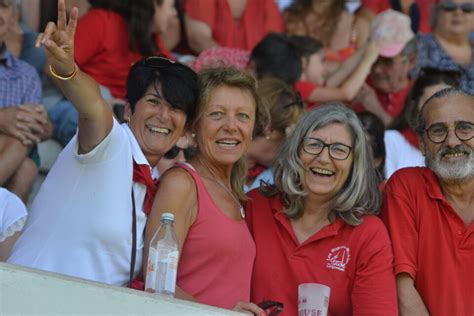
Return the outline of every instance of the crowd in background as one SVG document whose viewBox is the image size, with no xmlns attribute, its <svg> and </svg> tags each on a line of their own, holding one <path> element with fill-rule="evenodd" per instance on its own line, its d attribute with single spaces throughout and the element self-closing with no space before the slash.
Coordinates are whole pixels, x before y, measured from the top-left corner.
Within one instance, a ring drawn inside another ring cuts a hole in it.
<svg viewBox="0 0 474 316">
<path fill-rule="evenodd" d="M 181 255 L 177 279 L 177 297 L 255 314 L 269 312 L 254 304 L 267 300 L 283 301 L 287 315 L 297 314 L 297 285 L 308 281 L 331 286 L 330 315 L 420 313 L 443 315 L 451 303 L 429 290 L 430 276 L 446 274 L 449 279 L 435 278 L 441 288 L 452 276 L 454 285 L 450 295 L 458 313 L 474 313 L 474 273 L 468 267 L 474 264 L 474 124 L 474 0 L 127 0 L 0 0 L 0 260 L 111 284 L 141 289 L 147 265 L 148 247 L 163 212 L 173 210 Z M 425 256 L 435 256 L 433 243 L 424 234 L 437 235 L 419 221 L 436 222 L 423 212 L 431 202 L 417 199 L 430 194 L 450 211 L 449 220 L 441 216 L 433 226 L 449 236 L 452 229 L 457 235 L 439 241 L 450 270 L 432 269 L 427 273 Z M 37 146 L 50 139 L 64 147 L 38 193 L 31 194 L 42 162 Z M 457 173 L 443 173 L 444 156 L 467 157 L 465 167 L 455 160 Z M 132 209 L 135 234 L 131 238 Z M 432 190 L 425 193 L 424 180 Z"/>
</svg>

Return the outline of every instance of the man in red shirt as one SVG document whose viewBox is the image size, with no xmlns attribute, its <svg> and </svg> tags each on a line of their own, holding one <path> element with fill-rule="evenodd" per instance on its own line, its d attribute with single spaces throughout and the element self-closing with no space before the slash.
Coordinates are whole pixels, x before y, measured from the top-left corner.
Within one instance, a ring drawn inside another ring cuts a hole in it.
<svg viewBox="0 0 474 316">
<path fill-rule="evenodd" d="M 422 152 L 426 158 L 427 168 L 403 168 L 391 177 L 385 188 L 382 216 L 390 232 L 394 253 L 400 315 L 474 315 L 474 136 L 474 97 L 454 88 L 440 90 L 427 100 L 418 117 L 418 132 Z"/>
<path fill-rule="evenodd" d="M 416 61 L 416 41 L 414 34 L 410 28 L 410 18 L 402 13 L 389 9 L 378 15 L 373 21 L 371 39 L 380 43 L 381 47 L 378 60 L 373 65 L 367 81 L 367 85 L 360 91 L 355 103 L 360 103 L 355 106 L 355 110 L 361 110 L 362 107 L 380 117 L 387 126 L 403 109 L 406 96 L 411 88 L 412 82 L 409 76 L 409 72 L 415 67 Z"/>
</svg>

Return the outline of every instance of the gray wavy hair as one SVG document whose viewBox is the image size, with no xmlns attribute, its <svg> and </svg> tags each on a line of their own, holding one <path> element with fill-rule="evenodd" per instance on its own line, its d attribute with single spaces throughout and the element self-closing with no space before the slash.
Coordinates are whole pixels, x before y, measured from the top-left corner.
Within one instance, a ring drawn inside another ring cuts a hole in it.
<svg viewBox="0 0 474 316">
<path fill-rule="evenodd" d="M 303 144 L 303 140 L 313 131 L 335 123 L 341 123 L 349 127 L 353 141 L 353 165 L 349 176 L 342 188 L 335 198 L 333 206 L 329 213 L 329 219 L 332 223 L 338 217 L 348 224 L 354 226 L 361 224 L 361 214 L 377 214 L 380 206 L 380 193 L 377 182 L 376 170 L 371 152 L 363 127 L 354 112 L 339 102 L 333 102 L 307 113 L 297 125 L 295 129 L 284 143 L 274 165 L 274 175 L 276 192 L 281 194 L 285 206 L 283 211 L 290 218 L 298 218 L 302 216 L 304 209 L 305 198 L 307 194 L 303 187 L 303 183 L 305 171 L 303 164 L 299 157 Z"/>
</svg>

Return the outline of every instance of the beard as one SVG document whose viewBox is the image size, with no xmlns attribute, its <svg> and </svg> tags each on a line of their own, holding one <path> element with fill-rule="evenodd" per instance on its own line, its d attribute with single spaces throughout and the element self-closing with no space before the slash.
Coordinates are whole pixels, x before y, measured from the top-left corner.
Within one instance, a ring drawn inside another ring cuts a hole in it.
<svg viewBox="0 0 474 316">
<path fill-rule="evenodd" d="M 434 171 L 439 178 L 447 182 L 464 182 L 474 177 L 474 156 L 473 149 L 465 144 L 460 144 L 453 148 L 443 147 L 433 156 L 430 151 L 426 150 L 426 165 Z M 457 161 L 446 161 L 442 158 L 450 154 L 464 154 L 464 158 Z"/>
</svg>

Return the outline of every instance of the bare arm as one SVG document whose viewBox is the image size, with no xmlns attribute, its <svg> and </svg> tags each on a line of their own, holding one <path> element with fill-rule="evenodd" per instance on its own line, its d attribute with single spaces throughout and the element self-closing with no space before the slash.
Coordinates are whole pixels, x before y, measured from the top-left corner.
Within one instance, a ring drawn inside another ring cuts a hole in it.
<svg viewBox="0 0 474 316">
<path fill-rule="evenodd" d="M 207 49 L 220 46 L 218 43 L 213 40 L 211 27 L 207 24 L 201 21 L 191 18 L 186 15 L 185 18 L 185 26 L 188 39 L 189 45 L 194 52 L 199 53 Z"/>
<path fill-rule="evenodd" d="M 179 246 L 180 256 L 189 229 L 194 222 L 197 214 L 197 192 L 193 181 L 191 177 L 185 170 L 175 168 L 167 171 L 160 179 L 159 186 L 156 194 L 151 212 L 148 217 L 145 233 L 143 271 L 147 271 L 148 256 L 151 240 L 161 224 L 161 214 L 165 211 L 174 213 L 174 225 Z M 190 294 L 177 287 L 176 292 L 176 297 L 192 301 L 196 301 Z M 188 197 L 183 200 L 183 196 Z"/>
<path fill-rule="evenodd" d="M 403 316 L 405 315 L 414 316 L 423 316 L 430 315 L 420 296 L 414 285 L 414 282 L 410 275 L 406 273 L 401 273 L 397 275 L 396 280 L 398 296 L 399 313 Z"/>
<path fill-rule="evenodd" d="M 325 87 L 338 87 L 347 79 L 350 74 L 354 72 L 356 68 L 362 60 L 365 52 L 365 46 L 356 51 L 353 55 L 342 63 L 335 72 L 334 72 L 327 77 Z"/>
<path fill-rule="evenodd" d="M 77 69 L 77 74 L 69 80 L 61 80 L 55 79 L 56 84 L 58 85 L 64 94 L 74 105 L 79 113 L 79 122 L 78 126 L 79 132 L 79 153 L 86 153 L 90 151 L 104 139 L 112 129 L 113 118 L 111 109 L 101 95 L 98 84 L 86 74 L 80 71 L 74 61 L 74 36 L 76 28 L 78 16 L 78 12 L 77 8 L 73 8 L 68 23 L 66 19 L 65 0 L 58 0 L 58 19 L 57 24 L 49 22 L 44 32 L 39 35 L 36 44 L 38 46 L 45 45 L 49 64 L 59 76 L 68 77 Z"/>
<path fill-rule="evenodd" d="M 322 102 L 338 100 L 343 101 L 350 101 L 355 97 L 365 81 L 370 71 L 373 64 L 377 60 L 379 48 L 376 43 L 370 43 L 365 52 L 365 54 L 362 60 L 359 64 L 356 69 L 350 76 L 341 86 L 337 88 L 321 87 L 312 92 L 308 99 L 308 101 L 312 103 L 317 102 Z"/>
</svg>

